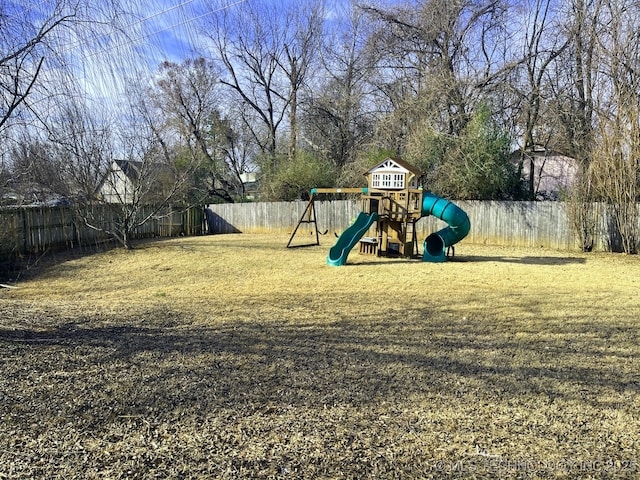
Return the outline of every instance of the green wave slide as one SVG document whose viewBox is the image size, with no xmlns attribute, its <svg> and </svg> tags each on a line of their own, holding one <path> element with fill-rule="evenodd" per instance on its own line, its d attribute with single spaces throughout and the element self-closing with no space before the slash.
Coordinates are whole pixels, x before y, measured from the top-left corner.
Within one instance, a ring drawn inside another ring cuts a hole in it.
<svg viewBox="0 0 640 480">
<path fill-rule="evenodd" d="M 429 192 L 424 192 L 423 197 L 421 215 L 426 216 L 431 215 L 442 220 L 449 225 L 445 228 L 429 235 L 424 242 L 424 246 L 423 261 L 434 262 L 441 262 L 446 261 L 446 249 L 465 238 L 470 230 L 470 221 L 467 214 L 460 208 L 451 202 L 435 195 Z"/>
<path fill-rule="evenodd" d="M 367 231 L 373 223 L 377 220 L 378 216 L 377 211 L 370 214 L 361 211 L 358 216 L 352 224 L 341 234 L 336 243 L 330 250 L 327 259 L 327 264 L 331 266 L 339 266 L 344 265 L 351 250 L 354 246 Z"/>
</svg>

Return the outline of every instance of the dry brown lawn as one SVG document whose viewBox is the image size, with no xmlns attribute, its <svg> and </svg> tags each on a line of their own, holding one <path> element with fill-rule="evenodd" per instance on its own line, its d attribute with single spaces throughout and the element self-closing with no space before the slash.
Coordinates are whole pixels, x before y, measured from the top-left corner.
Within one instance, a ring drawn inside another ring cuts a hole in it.
<svg viewBox="0 0 640 480">
<path fill-rule="evenodd" d="M 361 256 L 353 252 L 344 268 L 324 265 L 331 238 L 318 247 L 285 250 L 286 236 L 226 235 L 146 242 L 133 251 L 116 250 L 58 261 L 18 283 L 18 289 L 0 289 L 0 478 L 185 478 L 405 479 L 428 478 L 640 478 L 640 301 L 640 257 L 461 245 L 454 261 L 441 264 Z"/>
</svg>

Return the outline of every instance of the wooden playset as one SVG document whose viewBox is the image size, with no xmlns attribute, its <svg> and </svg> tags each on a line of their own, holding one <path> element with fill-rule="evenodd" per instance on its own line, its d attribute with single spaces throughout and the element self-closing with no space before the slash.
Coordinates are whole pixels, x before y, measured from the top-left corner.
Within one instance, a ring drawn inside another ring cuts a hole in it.
<svg viewBox="0 0 640 480">
<path fill-rule="evenodd" d="M 319 188 L 311 190 L 309 202 L 290 238 L 287 247 L 291 247 L 293 239 L 302 224 L 312 224 L 315 230 L 315 243 L 306 245 L 319 245 L 319 238 L 314 201 L 317 195 L 343 193 L 360 193 L 362 206 L 360 213 L 349 228 L 345 230 L 331 250 L 327 261 L 328 265 L 343 265 L 350 250 L 359 242 L 359 253 L 368 255 L 412 257 L 419 255 L 415 224 L 422 216 L 433 215 L 449 223 L 449 227 L 430 235 L 425 241 L 424 261 L 444 261 L 446 257 L 445 249 L 463 238 L 469 232 L 469 220 L 465 213 L 450 202 L 424 191 L 419 182 L 421 175 L 419 170 L 398 158 L 388 158 L 366 172 L 368 187 L 360 189 L 354 188 Z"/>
</svg>

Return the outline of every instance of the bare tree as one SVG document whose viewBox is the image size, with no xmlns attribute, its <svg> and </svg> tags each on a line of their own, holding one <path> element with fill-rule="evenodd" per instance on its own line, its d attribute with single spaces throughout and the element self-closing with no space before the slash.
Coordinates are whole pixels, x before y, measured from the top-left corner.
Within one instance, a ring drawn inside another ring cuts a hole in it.
<svg viewBox="0 0 640 480">
<path fill-rule="evenodd" d="M 297 8 L 291 10 L 286 13 L 284 29 L 286 37 L 284 43 L 284 60 L 280 65 L 288 81 L 289 89 L 288 105 L 289 131 L 289 147 L 288 152 L 290 160 L 295 158 L 298 144 L 298 108 L 300 101 L 300 92 L 309 80 L 313 64 L 317 57 L 320 46 L 324 11 L 321 4 L 316 1 L 297 4 Z"/>
<path fill-rule="evenodd" d="M 53 145 L 44 139 L 24 132 L 12 146 L 10 151 L 11 161 L 11 194 L 16 205 L 45 204 L 53 204 L 66 202 L 69 198 L 69 183 L 64 173 L 66 169 L 66 162 L 62 161 Z"/>
<path fill-rule="evenodd" d="M 535 199 L 535 175 L 536 169 L 535 156 L 528 153 L 534 151 L 536 145 L 541 145 L 548 149 L 552 141 L 541 128 L 541 120 L 549 99 L 548 76 L 553 62 L 570 45 L 570 39 L 560 34 L 557 13 L 554 9 L 555 2 L 551 0 L 536 0 L 532 10 L 525 13 L 525 34 L 523 46 L 524 50 L 523 55 L 524 61 L 521 87 L 516 89 L 520 98 L 520 102 L 522 142 L 520 150 L 521 154 L 517 172 L 522 175 L 525 161 L 529 162 L 529 176 L 527 180 L 529 196 L 531 200 Z"/>
<path fill-rule="evenodd" d="M 255 169 L 254 159 L 258 156 L 255 145 L 252 141 L 251 135 L 244 123 L 233 117 L 228 117 L 221 122 L 224 128 L 225 141 L 222 146 L 231 168 L 237 178 L 242 179 L 243 174 L 248 173 Z M 240 181 L 241 199 L 246 198 L 246 193 L 245 183 Z"/>
<path fill-rule="evenodd" d="M 572 38 L 573 54 L 575 69 L 568 70 L 574 73 L 573 89 L 576 98 L 574 107 L 570 111 L 576 112 L 567 119 L 574 128 L 567 128 L 568 132 L 571 154 L 583 162 L 587 159 L 592 139 L 594 108 L 594 87 L 597 73 L 594 63 L 599 33 L 598 22 L 601 6 L 601 0 L 576 0 L 573 9 L 573 21 L 570 25 L 570 33 Z M 559 90 L 557 95 L 562 95 Z"/>
<path fill-rule="evenodd" d="M 214 17 L 213 25 L 205 31 L 211 38 L 217 55 L 225 69 L 220 81 L 236 94 L 237 112 L 241 114 L 262 152 L 273 161 L 278 150 L 278 135 L 285 121 L 289 120 L 289 155 L 294 155 L 297 146 L 299 93 L 308 78 L 319 40 L 323 18 L 321 5 L 316 2 L 308 3 L 274 2 L 268 4 L 247 2 L 234 9 L 226 9 Z"/>
<path fill-rule="evenodd" d="M 515 118 L 513 89 L 507 83 L 515 77 L 515 69 L 523 64 L 522 53 L 514 50 L 515 36 L 511 3 L 496 0 L 476 1 L 451 1 L 438 0 L 385 9 L 368 7 L 364 10 L 380 22 L 380 28 L 369 44 L 379 59 L 375 81 L 381 99 L 387 97 L 387 108 L 377 123 L 376 138 L 381 140 L 378 146 L 397 152 L 427 172 L 430 187 L 467 198 L 514 198 L 520 195 L 507 154 L 515 121 L 504 114 L 506 110 Z"/>
<path fill-rule="evenodd" d="M 228 202 L 233 201 L 233 195 L 241 186 L 240 174 L 244 173 L 241 165 L 236 162 L 237 157 L 229 154 L 231 150 L 230 143 L 234 136 L 229 121 L 223 118 L 219 110 L 221 103 L 219 77 L 213 64 L 202 58 L 186 60 L 181 64 L 165 62 L 160 66 L 155 86 L 147 92 L 151 102 L 148 108 L 153 110 L 149 119 L 156 122 L 153 127 L 157 134 L 158 141 L 165 150 L 183 148 L 187 157 L 186 163 L 193 172 L 203 177 L 205 194 L 219 197 Z M 198 187 L 196 180 L 194 187 Z"/>
<path fill-rule="evenodd" d="M 33 165 L 28 165 L 30 159 L 35 157 L 28 150 L 36 144 L 31 141 L 31 132 L 25 132 L 32 122 L 31 117 L 38 118 L 38 113 L 30 99 L 38 97 L 43 90 L 43 71 L 48 67 L 58 66 L 56 52 L 62 32 L 75 23 L 79 5 L 65 0 L 58 0 L 51 2 L 42 3 L 30 2 L 0 2 L 0 169 L 2 173 L 0 181 L 0 194 L 7 194 L 20 197 L 29 183 L 33 186 Z M 23 160 L 21 165 L 14 165 L 16 158 Z M 16 198 L 11 201 L 21 202 L 26 198 Z M 27 167 L 25 171 L 21 170 L 20 166 Z"/>
<path fill-rule="evenodd" d="M 146 83 L 142 78 L 132 82 L 130 89 L 130 117 L 136 119 L 134 124 L 126 125 L 118 132 L 119 142 L 111 143 L 125 162 L 112 162 L 102 180 L 102 185 L 106 185 L 112 199 L 108 203 L 99 193 L 83 205 L 85 213 L 83 218 L 87 226 L 103 231 L 117 239 L 125 248 L 132 248 L 132 233 L 153 219 L 162 217 L 173 203 L 186 200 L 203 165 L 209 162 L 208 167 L 225 169 L 212 172 L 217 180 L 228 179 L 228 167 L 219 157 L 220 144 L 212 140 L 212 135 L 228 136 L 227 130 L 220 130 L 224 124 L 217 116 L 216 77 L 212 76 L 211 65 L 201 59 L 193 61 L 189 60 L 180 65 L 168 63 L 162 65 L 154 87 L 150 90 L 141 87 Z M 126 189 L 122 188 L 123 173 L 127 178 Z M 104 218 L 105 205 L 110 213 Z M 218 195 L 230 196 L 225 190 Z"/>
<path fill-rule="evenodd" d="M 637 33 L 640 20 L 637 9 L 625 4 L 609 0 L 603 0 L 601 21 L 606 22 L 607 28 L 602 30 L 599 36 L 599 60 L 603 77 L 596 106 L 598 117 L 597 135 L 592 167 L 595 180 L 598 184 L 600 193 L 610 206 L 615 224 L 620 235 L 622 250 L 630 254 L 638 253 L 640 239 L 638 203 L 640 196 L 640 105 L 640 38 Z"/>
<path fill-rule="evenodd" d="M 379 126 L 379 137 L 385 140 L 387 146 L 401 153 L 410 137 L 427 126 L 448 135 L 460 135 L 470 118 L 471 113 L 478 104 L 487 101 L 483 97 L 496 80 L 513 67 L 511 63 L 503 65 L 496 64 L 496 42 L 504 40 L 506 3 L 499 0 L 461 1 L 434 0 L 428 2 L 386 9 L 366 7 L 365 11 L 380 22 L 380 28 L 369 45 L 378 57 L 378 75 L 375 79 L 382 105 L 386 101 L 386 111 Z"/>
<path fill-rule="evenodd" d="M 192 171 L 185 167 L 177 171 L 165 163 L 166 155 L 152 126 L 140 120 L 133 128 L 124 128 L 117 132 L 118 142 L 111 138 L 110 148 L 100 153 L 96 152 L 96 156 L 92 162 L 96 167 L 103 164 L 107 158 L 111 159 L 106 168 L 102 168 L 102 174 L 97 186 L 90 197 L 82 198 L 74 203 L 75 209 L 83 224 L 89 228 L 103 232 L 115 239 L 127 249 L 132 248 L 135 231 L 153 219 L 159 218 L 166 214 L 171 203 L 189 183 Z M 82 156 L 82 162 L 90 163 L 90 157 Z M 140 118 L 140 110 L 134 112 Z"/>
<path fill-rule="evenodd" d="M 284 48 L 283 43 L 283 34 L 278 25 L 279 12 L 275 6 L 259 5 L 248 1 L 235 9 L 226 9 L 213 17 L 213 25 L 204 32 L 210 35 L 218 57 L 226 71 L 220 81 L 235 92 L 239 101 L 238 113 L 241 114 L 254 139 L 264 153 L 270 156 L 275 155 L 277 148 L 277 133 L 284 119 L 288 103 L 288 96 L 285 84 L 279 70 Z M 259 124 L 253 122 L 252 114 L 258 117 Z"/>
<path fill-rule="evenodd" d="M 117 123 L 104 112 L 88 106 L 81 98 L 68 97 L 66 107 L 60 110 L 60 121 L 47 129 L 47 154 L 41 158 L 37 170 L 40 176 L 50 172 L 46 181 L 49 187 L 69 199 L 78 222 L 81 227 L 99 231 L 116 240 L 126 248 L 131 248 L 135 232 L 148 222 L 165 214 L 170 203 L 180 195 L 189 184 L 192 177 L 192 164 L 177 167 L 166 162 L 166 153 L 158 139 L 158 132 L 152 128 L 155 124 L 148 121 L 147 112 L 133 102 L 126 117 L 136 119 L 134 124 Z M 135 86 L 130 89 L 132 102 L 136 99 Z"/>
<path fill-rule="evenodd" d="M 367 18 L 362 10 L 353 4 L 335 13 L 338 19 L 334 21 L 333 27 L 324 38 L 325 42 L 322 49 L 323 73 L 326 80 L 318 85 L 310 95 L 304 117 L 304 137 L 308 147 L 315 153 L 328 158 L 340 168 L 356 160 L 358 150 L 370 140 L 373 127 L 374 114 L 366 104 L 367 94 L 371 87 L 369 81 L 375 60 L 366 46 L 368 31 Z"/>
<path fill-rule="evenodd" d="M 550 127 L 561 134 L 559 142 L 566 153 L 577 161 L 577 171 L 576 176 L 567 196 L 567 210 L 571 227 L 576 233 L 583 251 L 590 251 L 593 247 L 598 222 L 596 204 L 597 196 L 591 163 L 595 142 L 594 128 L 595 122 L 594 97 L 599 73 L 597 57 L 599 53 L 598 40 L 600 33 L 601 0 L 574 0 L 567 5 L 566 14 L 566 28 L 570 41 L 568 48 L 555 60 L 554 75 L 550 76 L 549 84 L 552 89 L 552 98 L 550 110 Z"/>
<path fill-rule="evenodd" d="M 36 86 L 46 58 L 53 56 L 52 48 L 55 44 L 55 36 L 59 30 L 69 25 L 75 19 L 78 9 L 77 3 L 65 0 L 57 0 L 53 2 L 39 3 L 21 2 L 17 4 L 10 2 L 3 2 L 0 7 L 0 132 L 10 119 L 14 117 Z"/>
<path fill-rule="evenodd" d="M 84 151 L 88 136 L 95 137 L 96 132 L 113 124 L 112 119 L 95 124 L 96 119 L 106 111 L 106 106 L 120 106 L 113 88 L 98 88 L 99 83 L 112 87 L 116 76 L 122 77 L 122 72 L 135 70 L 127 54 L 134 48 L 127 25 L 136 25 L 131 12 L 122 7 L 120 0 L 94 1 L 59 0 L 40 2 L 27 0 L 20 2 L 5 2 L 0 5 L 0 116 L 1 154 L 6 167 L 12 171 L 14 180 L 34 181 L 35 177 L 35 164 L 27 162 L 12 165 L 13 158 L 36 159 L 32 152 L 19 151 L 23 145 L 35 146 L 38 142 L 62 156 L 51 156 L 38 164 L 37 171 L 42 173 L 57 162 L 52 174 L 46 177 L 51 184 L 48 189 L 64 196 L 87 198 L 96 193 L 90 189 L 82 193 L 78 189 L 95 185 L 95 181 L 73 177 L 89 173 L 82 168 L 92 165 L 91 153 Z M 98 148 L 106 152 L 113 152 L 115 147 L 102 145 Z M 91 102 L 90 97 L 101 97 L 105 101 L 100 104 Z M 100 169 L 93 167 L 93 178 Z M 80 154 L 88 157 L 78 162 Z"/>
</svg>

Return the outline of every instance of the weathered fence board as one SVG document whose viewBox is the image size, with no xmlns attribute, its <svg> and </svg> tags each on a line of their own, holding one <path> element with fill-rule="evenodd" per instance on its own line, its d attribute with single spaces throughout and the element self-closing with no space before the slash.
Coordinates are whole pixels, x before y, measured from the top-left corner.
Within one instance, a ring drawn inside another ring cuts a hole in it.
<svg viewBox="0 0 640 480">
<path fill-rule="evenodd" d="M 461 201 L 455 203 L 467 213 L 471 222 L 471 231 L 463 243 L 511 246 L 542 247 L 564 250 L 579 249 L 578 239 L 570 227 L 565 202 L 510 202 L 488 201 Z M 291 233 L 305 210 L 306 202 L 295 202 L 231 204 L 209 205 L 206 209 L 210 233 Z M 336 201 L 315 201 L 318 231 L 338 234 L 348 227 L 360 210 L 360 200 L 340 200 Z M 594 204 L 594 213 L 597 219 L 594 241 L 594 250 L 610 251 L 615 234 L 606 204 Z M 416 225 L 417 234 L 422 238 L 433 232 L 446 227 L 445 223 L 434 217 L 424 217 Z M 304 235 L 307 227 L 303 224 L 296 235 Z M 330 235 L 332 242 L 335 235 Z"/>
</svg>

